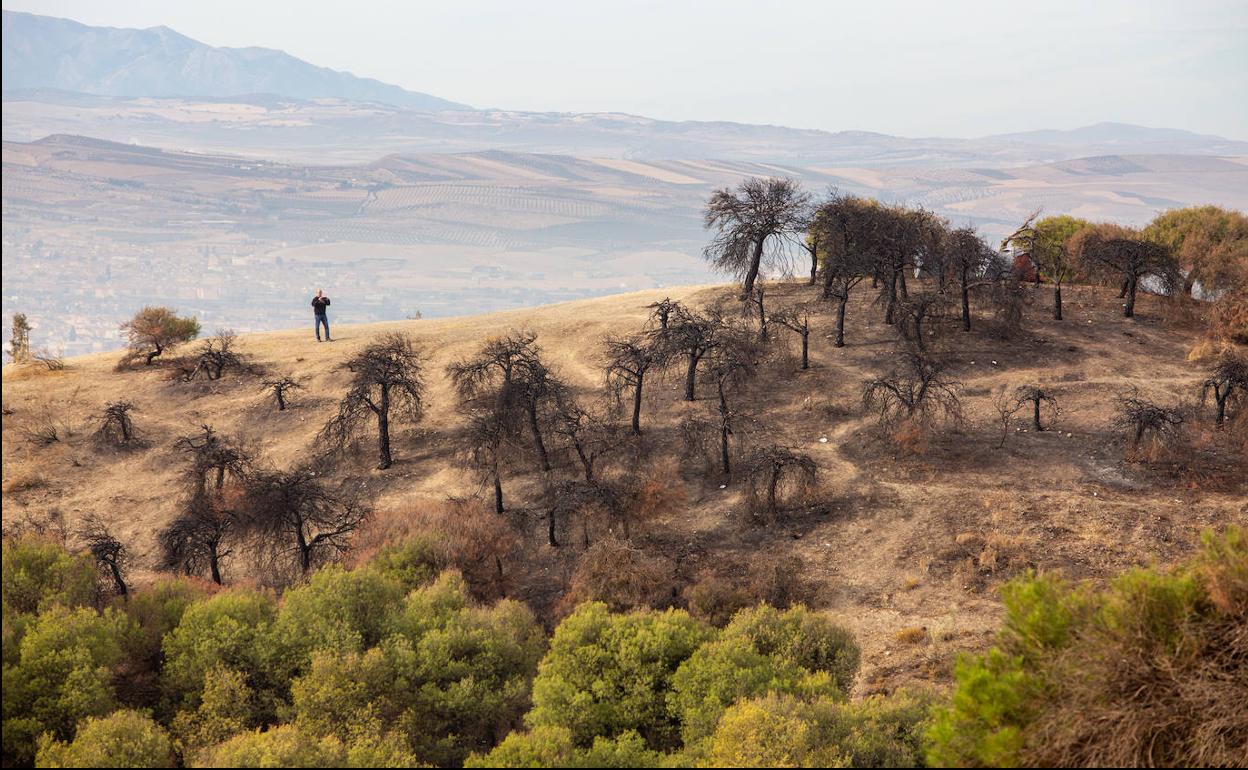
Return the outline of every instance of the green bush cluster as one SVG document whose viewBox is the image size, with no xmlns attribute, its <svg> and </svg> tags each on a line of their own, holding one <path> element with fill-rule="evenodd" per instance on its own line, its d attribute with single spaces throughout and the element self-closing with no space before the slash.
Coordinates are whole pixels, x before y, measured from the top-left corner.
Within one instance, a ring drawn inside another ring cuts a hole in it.
<svg viewBox="0 0 1248 770">
<path fill-rule="evenodd" d="M 781 611 L 765 604 L 738 612 L 722 630 L 711 627 L 678 610 L 611 613 L 604 603 L 584 604 L 557 627 L 533 686 L 533 708 L 524 718 L 530 730 L 510 735 L 490 753 L 469 759 L 469 766 L 560 767 L 705 766 L 775 764 L 822 767 L 828 761 L 855 766 L 914 766 L 922 756 L 920 742 L 927 701 L 907 693 L 853 704 L 846 698 L 859 664 L 859 650 L 848 630 L 800 606 Z M 755 737 L 772 734 L 772 740 L 761 745 Z"/>
<path fill-rule="evenodd" d="M 87 562 L 45 543 L 26 539 L 4 544 L 4 764 L 56 767 L 160 766 L 315 767 L 500 766 L 506 767 L 761 766 L 828 767 L 1141 765 L 1154 764 L 1234 766 L 1248 754 L 1248 686 L 1244 629 L 1248 624 L 1248 544 L 1241 529 L 1230 529 L 1181 568 L 1131 570 L 1100 590 L 1046 575 L 1022 577 L 1003 588 L 1006 617 L 992 650 L 960 660 L 949 696 L 902 692 L 853 700 L 847 696 L 859 666 L 860 651 L 850 633 L 818 612 L 764 605 L 743 609 L 719 629 L 676 609 L 613 613 L 602 603 L 582 604 L 547 637 L 529 610 L 518 602 L 474 603 L 459 573 L 430 570 L 424 547 L 383 549 L 376 559 L 356 568 L 326 567 L 280 597 L 264 590 L 215 590 L 182 579 L 156 583 L 125 601 L 97 607 Z"/>
<path fill-rule="evenodd" d="M 92 766 L 113 760 L 123 766 L 213 765 L 258 766 L 402 766 L 459 764 L 473 751 L 489 751 L 516 725 L 530 705 L 530 688 L 546 646 L 545 633 L 526 607 L 510 600 L 483 607 L 473 602 L 458 572 L 434 573 L 423 546 L 384 548 L 376 560 L 358 568 L 326 567 L 279 598 L 272 592 L 239 588 L 211 594 L 184 579 L 161 582 L 109 607 L 95 607 L 94 565 L 51 544 L 30 540 L 4 544 L 4 758 L 6 765 Z"/>
<path fill-rule="evenodd" d="M 1175 570 L 1135 569 L 1120 576 L 1099 592 L 1049 576 L 1019 578 L 1004 589 L 1006 616 L 995 646 L 984 654 L 961 659 L 956 670 L 956 686 L 948 703 L 937 709 L 929 733 L 928 762 L 941 766 L 1241 766 L 1248 755 L 1248 573 L 1248 540 L 1243 529 L 1230 528 L 1221 538 L 1206 534 L 1202 553 Z"/>
</svg>

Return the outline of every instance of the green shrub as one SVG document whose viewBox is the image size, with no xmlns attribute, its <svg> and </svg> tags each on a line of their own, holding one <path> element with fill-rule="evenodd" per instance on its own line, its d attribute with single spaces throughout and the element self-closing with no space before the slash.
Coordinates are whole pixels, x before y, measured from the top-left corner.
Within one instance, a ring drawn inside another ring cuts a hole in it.
<svg viewBox="0 0 1248 770">
<path fill-rule="evenodd" d="M 221 593 L 191 605 L 184 612 L 178 624 L 163 640 L 164 661 L 163 678 L 169 693 L 182 708 L 195 709 L 200 703 L 206 675 L 214 667 L 223 666 L 246 676 L 248 685 L 263 702 L 279 698 L 285 691 L 286 683 L 273 680 L 267 672 L 272 660 L 281 660 L 286 652 L 274 647 L 269 632 L 277 611 L 273 597 L 267 593 L 245 590 L 234 590 Z"/>
<path fill-rule="evenodd" d="M 811 672 L 826 672 L 832 676 L 840 690 L 847 693 L 851 688 L 860 663 L 860 650 L 849 630 L 834 623 L 824 615 L 810 611 L 800 605 L 782 611 L 766 604 L 740 611 L 722 632 L 722 639 L 744 638 L 748 640 L 758 653 L 789 661 Z"/>
<path fill-rule="evenodd" d="M 835 683 L 825 671 L 815 674 L 802 668 L 792 661 L 773 655 L 763 655 L 755 650 L 748 639 L 739 636 L 703 644 L 678 669 L 672 679 L 672 691 L 668 700 L 671 713 L 681 724 L 681 738 L 688 746 L 712 733 L 726 708 L 740 699 L 771 693 L 817 694 L 839 695 Z"/>
<path fill-rule="evenodd" d="M 243 674 L 217 665 L 206 673 L 199 706 L 193 710 L 184 710 L 177 713 L 172 722 L 172 730 L 175 737 L 175 746 L 181 756 L 189 763 L 202 749 L 219 743 L 254 726 L 256 722 L 254 696 Z"/>
<path fill-rule="evenodd" d="M 417 759 L 405 750 L 400 742 L 392 737 L 380 738 L 364 737 L 349 745 L 332 736 L 320 737 L 305 734 L 292 725 L 282 725 L 268 730 L 243 733 L 200 753 L 192 766 L 197 767 L 278 768 L 360 768 L 383 767 L 421 767 Z"/>
<path fill-rule="evenodd" d="M 557 627 L 533 685 L 533 708 L 526 719 L 531 727 L 556 726 L 568 728 L 577 747 L 590 747 L 595 737 L 614 738 L 632 729 L 641 735 L 651 749 L 662 750 L 677 744 L 679 725 L 668 713 L 666 702 L 675 672 L 712 633 L 682 610 L 642 611 L 613 616 L 603 603 L 589 603 L 578 608 Z"/>
<path fill-rule="evenodd" d="M 21 642 L 17 665 L 4 667 L 3 752 L 6 759 L 18 764 L 28 764 L 33 760 L 36 738 L 47 730 L 54 739 L 69 740 L 80 719 L 107 714 L 116 707 L 116 697 L 112 683 L 116 667 L 123 657 L 123 645 L 131 631 L 127 618 L 111 610 L 101 614 L 92 609 L 55 606 L 32 620 Z"/>
<path fill-rule="evenodd" d="M 1006 618 L 995 647 L 983 655 L 963 658 L 956 669 L 956 687 L 948 703 L 937 711 L 929 731 L 928 762 L 945 765 L 1223 766 L 1241 763 L 1248 751 L 1248 681 L 1242 665 L 1248 651 L 1242 629 L 1248 626 L 1248 547 L 1241 529 L 1231 528 L 1221 537 L 1206 536 L 1203 550 L 1187 564 L 1168 572 L 1142 568 L 1125 573 L 1099 593 L 1047 576 L 1019 578 L 1005 590 Z"/>
<path fill-rule="evenodd" d="M 348 571 L 337 565 L 330 565 L 315 572 L 306 583 L 286 591 L 270 636 L 271 644 L 283 654 L 275 660 L 275 667 L 286 680 L 308 669 L 313 651 L 360 652 L 378 644 L 390 629 L 403 600 L 403 586 L 398 580 L 376 570 L 365 568 Z"/>
<path fill-rule="evenodd" d="M 513 733 L 486 756 L 474 755 L 465 762 L 465 767 L 474 768 L 500 767 L 507 768 L 533 768 L 544 767 L 567 768 L 589 767 L 596 768 L 630 768 L 659 766 L 665 756 L 649 749 L 640 735 L 633 731 L 628 731 L 613 739 L 597 737 L 589 749 L 578 748 L 573 741 L 571 732 L 563 727 L 543 726 L 526 733 Z"/>
<path fill-rule="evenodd" d="M 830 698 L 809 701 L 787 694 L 774 693 L 758 698 L 740 701 L 727 709 L 713 734 L 689 752 L 686 758 L 701 767 L 922 767 L 922 725 L 927 713 L 927 699 L 903 692 L 889 697 L 874 696 L 858 704 Z"/>
<path fill-rule="evenodd" d="M 220 744 L 197 755 L 193 767 L 240 768 L 329 768 L 348 767 L 347 747 L 336 738 L 328 737 L 319 739 L 302 734 L 294 726 L 284 725 L 267 730 L 239 734 Z"/>
<path fill-rule="evenodd" d="M 96 570 L 93 560 L 86 554 L 71 554 L 57 544 L 35 538 L 27 537 L 3 543 L 3 560 L 0 564 L 3 603 L 11 611 L 18 614 L 36 613 L 58 604 L 69 607 L 90 605 L 95 600 Z"/>
<path fill-rule="evenodd" d="M 178 625 L 184 612 L 192 603 L 205 597 L 205 589 L 185 578 L 173 578 L 161 580 L 135 593 L 119 607 L 130 617 L 137 632 L 132 638 L 127 653 L 137 659 L 158 668 L 163 658 L 162 645 L 164 637 Z"/>
<path fill-rule="evenodd" d="M 432 582 L 447 565 L 443 562 L 433 544 L 422 538 L 408 538 L 400 542 L 385 545 L 368 561 L 367 567 L 387 577 L 398 581 L 405 593 Z"/>
<path fill-rule="evenodd" d="M 72 742 L 64 743 L 45 738 L 38 749 L 36 766 L 54 768 L 165 768 L 173 766 L 173 751 L 169 738 L 164 729 L 147 716 L 132 710 L 121 710 L 102 718 L 89 718 L 81 724 Z"/>
<path fill-rule="evenodd" d="M 529 610 L 516 602 L 503 601 L 489 607 L 475 606 L 468 600 L 467 589 L 459 573 L 446 572 L 431 584 L 412 592 L 393 621 L 395 632 L 367 652 L 322 650 L 314 655 L 309 673 L 295 681 L 292 690 L 296 722 L 307 734 L 336 737 L 345 744 L 359 736 L 395 733 L 405 736 L 408 748 L 420 759 L 440 765 L 460 763 L 472 751 L 488 750 L 522 715 L 529 702 L 531 682 L 545 647 L 544 635 Z"/>
</svg>

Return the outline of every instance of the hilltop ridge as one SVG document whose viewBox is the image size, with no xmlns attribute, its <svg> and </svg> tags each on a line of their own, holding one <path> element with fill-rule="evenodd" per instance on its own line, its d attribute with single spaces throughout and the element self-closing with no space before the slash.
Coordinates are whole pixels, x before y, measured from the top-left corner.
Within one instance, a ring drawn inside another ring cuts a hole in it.
<svg viewBox="0 0 1248 770">
<path fill-rule="evenodd" d="M 1080 285 L 1067 289 L 1067 321 L 1058 323 L 1030 314 L 1024 334 L 1005 342 L 980 329 L 949 350 L 968 416 L 963 429 L 941 433 L 919 454 L 900 453 L 878 435 L 860 405 L 862 382 L 889 367 L 892 334 L 862 295 L 850 305 L 846 348 L 831 347 L 829 312 L 814 309 L 810 371 L 796 369 L 794 337 L 776 330 L 776 356 L 766 362 L 742 407 L 751 416 L 733 439 L 734 453 L 771 442 L 808 452 L 819 469 L 813 501 L 771 526 L 752 526 L 742 515 L 742 481 L 689 468 L 680 437 L 681 420 L 714 410 L 706 396 L 691 404 L 680 400 L 681 377 L 653 381 L 647 396 L 640 447 L 606 458 L 603 474 L 645 473 L 683 500 L 632 531 L 637 548 L 668 561 L 673 595 L 709 571 L 740 571 L 760 559 L 782 560 L 807 587 L 806 601 L 845 619 L 857 633 L 872 664 L 858 686 L 867 692 L 912 680 L 946 680 L 954 651 L 981 646 L 999 616 L 995 585 L 1026 568 L 1054 569 L 1076 578 L 1107 576 L 1133 564 L 1172 561 L 1192 551 L 1201 528 L 1245 520 L 1245 480 L 1225 481 L 1226 467 L 1171 468 L 1123 461 L 1123 446 L 1109 422 L 1114 394 L 1136 383 L 1146 396 L 1168 403 L 1194 397 L 1202 373 L 1185 356 L 1197 333 L 1161 320 L 1162 300 L 1145 296 L 1137 320 L 1122 319 L 1110 291 Z M 428 409 L 421 424 L 395 434 L 395 466 L 375 471 L 372 444 L 319 466 L 325 482 L 358 495 L 383 515 L 403 519 L 447 499 L 486 495 L 480 481 L 466 469 L 455 396 L 443 369 L 492 337 L 520 329 L 533 332 L 548 364 L 589 404 L 602 396 L 601 339 L 642 329 L 651 303 L 666 295 L 699 306 L 732 294 L 728 287 L 702 286 L 640 292 L 470 317 L 336 326 L 334 344 L 316 343 L 309 328 L 244 335 L 238 347 L 257 368 L 299 378 L 306 388 L 289 411 L 276 412 L 256 375 L 233 373 L 215 382 L 171 380 L 168 366 L 115 372 L 116 353 L 71 359 L 63 372 L 5 368 L 4 473 L 6 526 L 60 512 L 71 528 L 89 512 L 103 517 L 132 549 L 140 575 L 158 564 L 157 531 L 179 511 L 184 460 L 171 449 L 173 441 L 206 425 L 256 446 L 265 467 L 284 468 L 318 460 L 317 434 L 346 388 L 342 363 L 382 332 L 408 333 L 424 356 Z M 507 568 L 508 593 L 553 616 L 582 552 L 578 523 L 561 548 L 545 546 L 541 473 L 526 464 L 504 478 L 518 550 Z M 1062 408 L 1056 431 L 1011 431 L 1003 444 L 990 402 L 995 392 L 1030 382 L 1042 382 L 1058 393 Z M 106 401 L 131 400 L 142 446 L 129 452 L 103 448 L 90 436 Z M 773 283 L 768 292 L 775 306 L 807 299 L 812 290 L 798 283 Z M 26 437 L 48 416 L 61 428 L 62 439 L 43 446 Z M 901 630 L 921 626 L 929 633 L 922 645 L 898 641 Z M 557 476 L 575 477 L 575 463 L 559 452 Z M 249 578 L 236 562 L 225 570 L 231 583 Z M 585 525 L 592 540 L 607 536 L 599 524 Z"/>
</svg>

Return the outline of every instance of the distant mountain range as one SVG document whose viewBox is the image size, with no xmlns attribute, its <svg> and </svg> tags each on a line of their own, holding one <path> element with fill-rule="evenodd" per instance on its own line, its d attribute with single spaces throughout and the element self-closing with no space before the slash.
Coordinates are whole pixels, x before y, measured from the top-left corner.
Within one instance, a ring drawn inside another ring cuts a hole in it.
<svg viewBox="0 0 1248 770">
<path fill-rule="evenodd" d="M 466 109 L 465 105 L 314 65 L 277 50 L 256 47 L 240 48 L 211 47 L 162 26 L 143 30 L 88 26 L 69 20 L 7 10 L 3 12 L 3 90 L 51 89 L 121 97 L 151 96 L 222 97 L 264 93 L 300 98 L 334 97 L 356 101 L 379 102 L 414 110 L 430 111 Z"/>
<path fill-rule="evenodd" d="M 139 30 L 88 26 L 69 20 L 4 10 L 3 41 L 4 139 L 29 142 L 53 134 L 81 134 L 162 147 L 232 152 L 293 160 L 363 161 L 388 152 L 469 152 L 489 149 L 653 159 L 694 158 L 890 166 L 939 163 L 967 167 L 1042 163 L 1098 155 L 1171 154 L 1248 155 L 1248 143 L 1185 131 L 1108 122 L 1071 130 L 1041 130 L 968 139 L 898 137 L 863 131 L 828 131 L 710 121 L 665 121 L 618 113 L 542 113 L 508 110 L 477 110 L 456 102 L 317 66 L 270 48 L 213 48 L 164 27 Z"/>
</svg>

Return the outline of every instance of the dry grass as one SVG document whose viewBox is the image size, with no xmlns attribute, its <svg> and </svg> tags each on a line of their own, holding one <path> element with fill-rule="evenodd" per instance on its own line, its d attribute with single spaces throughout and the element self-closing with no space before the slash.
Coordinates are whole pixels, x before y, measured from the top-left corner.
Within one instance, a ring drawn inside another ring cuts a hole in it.
<svg viewBox="0 0 1248 770">
<path fill-rule="evenodd" d="M 913 645 L 926 644 L 929 639 L 929 634 L 926 628 L 913 626 L 899 630 L 894 634 L 893 639 L 896 643 L 904 645 Z"/>
<path fill-rule="evenodd" d="M 40 473 L 27 469 L 23 469 L 11 473 L 7 473 L 3 483 L 3 494 L 17 493 L 45 489 L 50 486 L 48 479 Z"/>
<path fill-rule="evenodd" d="M 1189 553 L 1201 528 L 1247 517 L 1245 480 L 1210 486 L 1123 461 L 1121 439 L 1107 427 L 1111 394 L 1133 384 L 1158 403 L 1195 398 L 1202 371 L 1186 360 L 1198 332 L 1163 325 L 1153 297 L 1142 297 L 1136 321 L 1123 319 L 1110 290 L 1074 287 L 1065 323 L 1045 319 L 1044 302 L 1029 310 L 1023 333 L 1003 342 L 982 331 L 949 333 L 951 375 L 964 384 L 965 426 L 933 431 L 919 454 L 880 438 L 859 406 L 863 382 L 888 370 L 893 336 L 864 289 L 850 302 L 845 348 L 831 346 L 832 307 L 812 312 L 811 369 L 801 373 L 783 360 L 769 361 L 740 401 L 745 419 L 733 447 L 782 444 L 809 455 L 819 468 L 818 499 L 774 529 L 744 528 L 736 524 L 745 505 L 741 481 L 707 474 L 681 444 L 681 422 L 714 418 L 709 391 L 693 405 L 681 400 L 681 379 L 676 372 L 649 382 L 639 447 L 608 456 L 601 477 L 616 482 L 642 468 L 655 468 L 631 529 L 633 547 L 675 565 L 666 601 L 693 601 L 686 588 L 708 569 L 726 608 L 739 588 L 750 598 L 798 593 L 855 628 L 864 649 L 864 682 L 887 688 L 948 669 L 911 654 L 953 656 L 958 649 L 978 645 L 1001 611 L 993 587 L 1026 566 L 1064 571 L 1075 577 L 1101 577 L 1150 559 L 1168 562 Z M 66 371 L 32 377 L 5 367 L 4 455 L 7 469 L 36 468 L 48 485 L 5 498 L 5 521 L 58 506 L 76 527 L 81 512 L 97 511 L 133 553 L 137 579 L 158 562 L 154 533 L 174 516 L 183 463 L 169 446 L 204 422 L 262 447 L 264 463 L 280 468 L 314 461 L 329 485 L 364 497 L 380 513 L 358 542 L 363 550 L 405 533 L 436 533 L 482 593 L 503 592 L 529 602 L 549 619 L 567 592 L 583 552 L 579 536 L 555 550 L 545 545 L 541 474 L 524 465 L 503 479 L 509 512 L 504 516 L 445 505 L 446 498 L 488 497 L 452 439 L 462 424 L 444 368 L 492 335 L 531 328 L 553 368 L 588 400 L 603 388 L 597 339 L 642 328 L 649 304 L 665 295 L 700 305 L 725 293 L 721 287 L 642 292 L 474 317 L 335 327 L 337 342 L 318 345 L 308 329 L 241 336 L 237 345 L 257 366 L 297 378 L 306 386 L 298 409 L 277 412 L 254 377 L 232 377 L 195 385 L 167 380 L 161 366 L 114 372 L 118 352 L 74 359 Z M 313 438 L 346 388 L 347 374 L 337 367 L 380 333 L 410 333 L 425 357 L 429 411 L 420 426 L 395 430 L 393 468 L 376 472 L 371 442 L 345 458 L 322 462 Z M 148 443 L 130 453 L 99 453 L 84 432 L 41 448 L 26 443 L 15 427 L 49 402 L 70 425 L 86 425 L 110 400 L 136 403 L 136 423 Z M 992 416 L 991 393 L 1029 382 L 1063 383 L 1062 432 L 1011 434 L 1003 448 Z M 958 631 L 951 642 L 893 649 L 895 629 L 912 626 Z M 796 283 L 775 283 L 768 292 L 775 307 L 808 298 L 811 290 Z M 1224 464 L 1236 456 L 1221 442 L 1207 449 Z M 751 574 L 750 565 L 765 558 L 783 566 Z M 555 474 L 570 478 L 576 466 L 570 461 Z M 974 533 L 977 542 L 955 542 L 960 533 Z M 490 558 L 498 550 L 503 580 Z"/>
</svg>

